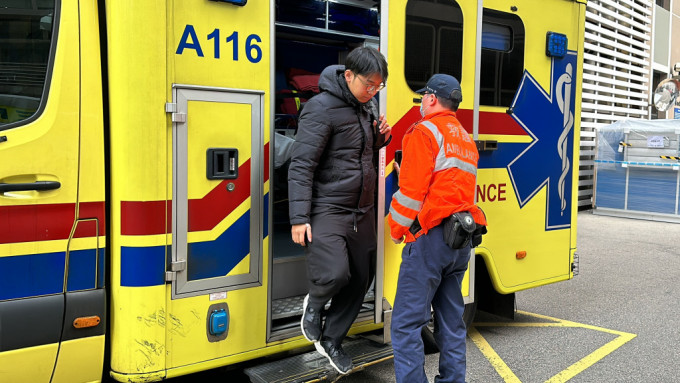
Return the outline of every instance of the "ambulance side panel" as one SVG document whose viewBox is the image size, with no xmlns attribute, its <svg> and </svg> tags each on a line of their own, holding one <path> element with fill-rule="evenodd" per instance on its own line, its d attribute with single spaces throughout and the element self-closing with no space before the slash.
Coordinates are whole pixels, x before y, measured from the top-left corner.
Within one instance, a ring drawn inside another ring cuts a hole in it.
<svg viewBox="0 0 680 383">
<path fill-rule="evenodd" d="M 169 218 L 171 214 L 168 141 L 170 132 L 169 116 L 165 112 L 165 104 L 169 98 L 166 80 L 166 32 L 167 2 L 163 0 L 106 2 L 106 10 L 109 99 L 110 183 L 110 237 L 111 248 L 110 355 L 111 375 L 118 380 L 163 379 L 166 375 L 166 328 L 172 325 L 166 298 L 169 288 L 164 282 L 170 245 Z"/>
<path fill-rule="evenodd" d="M 184 324 L 182 331 L 168 331 L 168 368 L 183 370 L 202 369 L 251 359 L 266 345 L 269 262 L 267 212 L 269 192 L 269 143 L 271 50 L 270 22 L 273 18 L 269 2 L 249 2 L 244 6 L 215 2 L 192 3 L 175 1 L 168 21 L 170 26 L 168 60 L 168 86 L 174 89 L 173 99 L 180 113 L 186 113 L 186 122 L 173 123 L 173 261 L 186 261 L 186 269 L 178 273 L 167 305 L 175 317 Z M 225 315 L 223 331 L 211 327 L 212 319 Z"/>
</svg>

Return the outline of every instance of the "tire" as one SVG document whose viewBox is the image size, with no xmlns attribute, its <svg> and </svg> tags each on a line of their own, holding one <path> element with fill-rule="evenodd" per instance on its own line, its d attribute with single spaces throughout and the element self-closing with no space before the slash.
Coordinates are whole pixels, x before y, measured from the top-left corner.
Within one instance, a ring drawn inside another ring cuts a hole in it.
<svg viewBox="0 0 680 383">
<path fill-rule="evenodd" d="M 432 317 L 431 318 L 427 325 L 422 328 L 421 334 L 424 346 L 424 351 L 426 355 L 432 354 L 440 352 L 433 334 L 434 330 L 434 321 Z M 467 328 L 471 325 L 474 319 L 475 314 L 477 305 L 477 301 L 472 302 L 474 303 L 466 304 L 463 315 L 463 320 Z"/>
<path fill-rule="evenodd" d="M 425 355 L 429 355 L 431 354 L 438 353 L 439 349 L 436 343 L 433 332 L 433 322 L 431 319 L 427 326 L 422 327 L 421 335 L 423 340 L 424 350 Z"/>
<path fill-rule="evenodd" d="M 466 304 L 465 307 L 463 315 L 463 320 L 466 326 L 466 328 L 468 328 L 472 325 L 477 309 L 477 300 L 469 304 Z"/>
</svg>

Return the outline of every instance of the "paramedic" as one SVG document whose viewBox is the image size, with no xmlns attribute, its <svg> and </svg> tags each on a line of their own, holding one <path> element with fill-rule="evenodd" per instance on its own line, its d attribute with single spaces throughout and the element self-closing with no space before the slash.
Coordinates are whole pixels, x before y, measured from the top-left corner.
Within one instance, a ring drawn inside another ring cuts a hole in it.
<svg viewBox="0 0 680 383">
<path fill-rule="evenodd" d="M 456 112 L 462 99 L 460 84 L 453 76 L 435 73 L 428 81 L 426 87 L 416 92 L 423 95 L 420 111 L 423 118 L 408 129 L 403 139 L 403 158 L 399 173 L 399 189 L 393 196 L 388 217 L 392 240 L 396 243 L 406 242 L 403 250 L 391 325 L 396 380 L 400 383 L 428 383 L 424 370 L 424 347 L 420 331 L 431 319 L 431 306 L 434 312 L 436 342 L 440 349 L 439 373 L 434 382 L 464 382 L 466 367 L 466 329 L 462 318 L 464 307 L 461 285 L 471 253 L 470 243 L 459 249 L 451 249 L 444 240 L 442 221 L 454 213 L 469 211 L 477 224 L 486 225 L 484 215 L 474 203 L 478 154 L 475 143 L 456 118 Z"/>
<path fill-rule="evenodd" d="M 386 59 L 376 50 L 368 46 L 353 49 L 347 56 L 345 65 L 332 65 L 323 70 L 319 80 L 320 93 L 307 101 L 299 120 L 288 176 L 289 192 L 289 210 L 292 240 L 305 247 L 309 292 L 304 301 L 301 328 L 306 339 L 315 343 L 317 350 L 328 359 L 337 371 L 344 374 L 352 369 L 352 361 L 342 348 L 341 343 L 360 310 L 375 269 L 376 237 L 374 203 L 377 181 L 375 153 L 389 142 L 391 128 L 383 116 L 378 116 L 373 98 L 384 86 L 388 73 Z M 330 301 L 327 312 L 324 306 Z"/>
</svg>

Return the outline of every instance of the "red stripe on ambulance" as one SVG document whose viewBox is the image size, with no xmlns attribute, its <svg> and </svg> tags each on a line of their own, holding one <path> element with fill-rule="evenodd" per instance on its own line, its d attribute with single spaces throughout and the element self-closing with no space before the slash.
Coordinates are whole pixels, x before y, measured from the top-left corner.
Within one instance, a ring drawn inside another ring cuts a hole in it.
<svg viewBox="0 0 680 383">
<path fill-rule="evenodd" d="M 487 112 L 479 111 L 480 125 L 479 134 L 498 135 L 518 135 L 525 136 L 529 134 L 508 114 L 495 112 Z M 414 106 L 409 110 L 393 125 L 392 134 L 392 144 L 387 146 L 386 161 L 388 163 L 394 159 L 394 152 L 401 149 L 401 142 L 406 131 L 411 125 L 421 119 L 419 107 Z M 472 134 L 473 130 L 473 111 L 468 109 L 460 109 L 456 113 L 457 117 L 468 133 Z"/>
<path fill-rule="evenodd" d="M 239 177 L 234 180 L 225 180 L 220 183 L 201 199 L 191 199 L 188 203 L 188 223 L 190 232 L 211 230 L 250 196 L 250 179 L 251 159 L 240 166 L 238 171 Z M 146 235 L 165 234 L 171 232 L 172 222 L 172 201 L 121 201 L 121 235 Z M 264 149 L 264 166 L 265 170 L 263 174 L 265 183 L 269 178 L 269 144 L 265 144 Z M 227 189 L 227 183 L 233 183 L 235 187 L 231 193 Z"/>
<path fill-rule="evenodd" d="M 67 203 L 63 204 L 43 204 L 0 207 L 0 244 L 43 241 L 68 239 L 75 220 L 75 203 Z M 99 235 L 103 236 L 105 232 L 104 202 L 86 202 L 80 204 L 79 219 L 93 218 L 99 220 Z M 75 238 L 88 237 L 94 231 L 89 228 L 85 230 L 78 230 L 75 234 Z"/>
</svg>

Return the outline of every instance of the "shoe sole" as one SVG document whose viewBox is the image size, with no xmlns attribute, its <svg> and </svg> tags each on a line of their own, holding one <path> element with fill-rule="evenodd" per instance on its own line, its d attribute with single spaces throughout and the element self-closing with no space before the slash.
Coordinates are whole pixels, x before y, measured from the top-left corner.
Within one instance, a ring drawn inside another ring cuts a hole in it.
<svg viewBox="0 0 680 383">
<path fill-rule="evenodd" d="M 310 339 L 307 335 L 304 328 L 304 318 L 308 304 L 309 294 L 305 296 L 303 303 L 303 310 L 302 317 L 300 322 L 300 326 L 302 334 L 305 339 L 310 342 L 318 342 L 319 339 Z"/>
<path fill-rule="evenodd" d="M 327 359 L 333 368 L 339 373 L 343 375 L 346 375 L 354 368 L 352 367 L 348 370 L 345 372 L 338 368 L 326 352 L 324 348 L 321 346 L 320 342 L 316 341 L 314 344 L 317 351 L 318 352 Z"/>
</svg>

